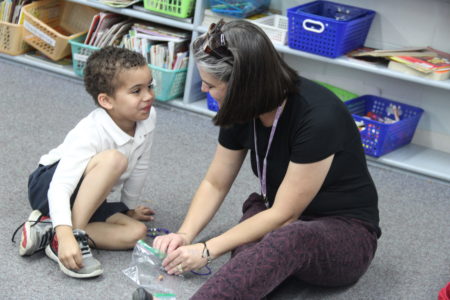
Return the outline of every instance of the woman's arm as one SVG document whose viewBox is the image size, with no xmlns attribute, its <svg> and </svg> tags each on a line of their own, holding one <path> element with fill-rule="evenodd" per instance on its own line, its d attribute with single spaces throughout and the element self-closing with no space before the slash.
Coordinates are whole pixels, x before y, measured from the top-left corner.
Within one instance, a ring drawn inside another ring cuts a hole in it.
<svg viewBox="0 0 450 300">
<path fill-rule="evenodd" d="M 242 222 L 220 235 L 211 239 L 206 242 L 210 257 L 213 259 L 241 245 L 259 240 L 266 234 L 274 230 L 297 220 L 301 214 L 313 199 L 320 189 L 330 168 L 334 155 L 332 155 L 319 162 L 304 164 L 299 164 L 291 162 L 282 183 L 277 192 L 274 204 L 270 209 L 265 210 Z M 206 259 L 201 255 L 204 246 L 201 243 L 179 248 L 169 255 L 164 262 L 163 265 L 170 274 L 176 273 L 181 273 L 178 266 L 181 265 L 183 271 L 195 269 L 206 265 Z"/>
<path fill-rule="evenodd" d="M 231 150 L 224 147 L 219 144 L 216 149 L 216 152 L 208 170 L 197 191 L 194 196 L 184 221 L 179 229 L 178 233 L 183 236 L 185 245 L 190 244 L 197 235 L 208 223 L 212 218 L 220 206 L 228 192 L 238 173 L 246 156 L 247 150 Z M 169 237 L 162 236 L 155 239 L 153 247 L 167 253 L 169 253 L 179 246 L 179 240 L 175 240 Z"/>
<path fill-rule="evenodd" d="M 321 161 L 307 164 L 301 164 L 290 162 L 285 176 L 277 192 L 273 206 L 271 208 L 261 212 L 235 226 L 223 234 L 208 241 L 207 246 L 213 259 L 241 245 L 258 240 L 268 233 L 274 230 L 297 220 L 305 209 L 316 195 L 320 189 L 330 168 L 334 155 L 332 155 Z"/>
</svg>

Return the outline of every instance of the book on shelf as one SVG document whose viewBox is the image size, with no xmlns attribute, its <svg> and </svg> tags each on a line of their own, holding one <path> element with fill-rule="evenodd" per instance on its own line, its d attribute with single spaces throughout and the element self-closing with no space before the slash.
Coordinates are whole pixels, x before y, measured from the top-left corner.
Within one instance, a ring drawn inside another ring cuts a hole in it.
<svg viewBox="0 0 450 300">
<path fill-rule="evenodd" d="M 5 22 L 18 24 L 20 19 L 21 10 L 24 5 L 28 4 L 32 1 L 30 0 L 3 0 L 5 1 L 0 1 L 0 21 L 4 21 Z"/>
<path fill-rule="evenodd" d="M 450 78 L 450 70 L 438 71 L 434 71 L 429 73 L 425 73 L 414 69 L 402 63 L 394 61 L 390 61 L 388 65 L 389 69 L 416 76 L 433 80 L 446 80 Z"/>
<path fill-rule="evenodd" d="M 390 56 L 389 59 L 399 63 L 401 63 L 413 69 L 426 74 L 431 73 L 438 71 L 450 71 L 450 54 L 445 52 L 434 49 L 429 47 L 428 49 L 433 53 L 433 55 L 420 57 L 408 56 Z"/>
<path fill-rule="evenodd" d="M 147 60 L 152 65 L 166 69 L 173 70 L 183 69 L 183 68 L 187 67 L 190 33 L 160 25 L 156 25 L 151 23 L 134 23 L 128 33 L 124 35 L 120 43 L 120 47 L 124 47 L 141 53 Z"/>
<path fill-rule="evenodd" d="M 112 7 L 117 8 L 123 8 L 128 7 L 134 4 L 141 2 L 143 0 L 99 0 L 99 2 Z"/>
</svg>

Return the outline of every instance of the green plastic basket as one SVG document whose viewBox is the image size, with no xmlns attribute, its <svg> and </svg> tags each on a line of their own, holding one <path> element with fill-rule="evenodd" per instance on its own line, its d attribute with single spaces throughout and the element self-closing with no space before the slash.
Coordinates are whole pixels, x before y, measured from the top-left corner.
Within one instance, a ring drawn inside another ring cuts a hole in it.
<svg viewBox="0 0 450 300">
<path fill-rule="evenodd" d="M 184 92 L 186 76 L 187 74 L 187 68 L 179 70 L 171 70 L 162 68 L 149 64 L 152 71 L 152 75 L 155 81 L 155 98 L 160 101 L 167 101 L 182 96 Z"/>
<path fill-rule="evenodd" d="M 75 39 L 69 41 L 71 46 L 72 54 L 73 70 L 77 76 L 83 77 L 84 73 L 84 69 L 88 58 L 93 52 L 100 49 L 100 48 L 88 45 L 83 44 L 86 37 L 86 34 Z"/>
<path fill-rule="evenodd" d="M 173 16 L 182 18 L 186 18 L 191 17 L 194 9 L 195 0 L 144 0 L 144 8 L 155 12 Z"/>
<path fill-rule="evenodd" d="M 325 87 L 335 94 L 341 101 L 345 102 L 352 99 L 359 97 L 359 95 L 353 93 L 343 89 L 337 87 L 330 84 L 318 81 L 314 81 L 317 83 Z"/>
</svg>

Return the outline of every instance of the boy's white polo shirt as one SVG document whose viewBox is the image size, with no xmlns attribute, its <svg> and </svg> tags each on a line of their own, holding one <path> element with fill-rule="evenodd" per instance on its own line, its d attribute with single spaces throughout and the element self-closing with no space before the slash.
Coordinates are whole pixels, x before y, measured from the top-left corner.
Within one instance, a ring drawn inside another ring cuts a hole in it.
<svg viewBox="0 0 450 300">
<path fill-rule="evenodd" d="M 53 226 L 64 225 L 72 226 L 71 217 L 70 198 L 79 182 L 91 158 L 101 152 L 114 149 L 124 154 L 128 160 L 128 167 L 114 186 L 113 191 L 123 186 L 120 199 L 132 209 L 136 204 L 148 172 L 153 135 L 156 122 L 156 111 L 152 106 L 149 118 L 137 122 L 134 138 L 121 130 L 104 109 L 98 107 L 76 125 L 67 135 L 63 143 L 42 157 L 39 163 L 43 165 L 49 165 L 59 161 L 48 191 L 49 205 Z"/>
</svg>

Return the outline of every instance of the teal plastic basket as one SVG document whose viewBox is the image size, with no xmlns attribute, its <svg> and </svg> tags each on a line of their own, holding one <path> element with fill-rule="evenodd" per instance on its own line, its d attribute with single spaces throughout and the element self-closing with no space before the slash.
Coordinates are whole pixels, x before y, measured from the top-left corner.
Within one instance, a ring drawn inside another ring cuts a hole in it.
<svg viewBox="0 0 450 300">
<path fill-rule="evenodd" d="M 71 47 L 72 55 L 73 69 L 76 75 L 82 77 L 84 76 L 84 70 L 88 57 L 95 51 L 100 49 L 100 48 L 84 44 L 86 34 L 75 39 L 69 41 Z"/>
<path fill-rule="evenodd" d="M 160 101 L 166 101 L 174 99 L 182 96 L 184 92 L 186 76 L 187 74 L 187 68 L 178 70 L 172 70 L 166 69 L 149 64 L 152 71 L 152 75 L 155 81 L 155 98 Z"/>
</svg>

